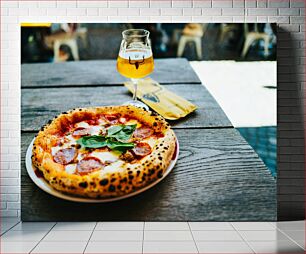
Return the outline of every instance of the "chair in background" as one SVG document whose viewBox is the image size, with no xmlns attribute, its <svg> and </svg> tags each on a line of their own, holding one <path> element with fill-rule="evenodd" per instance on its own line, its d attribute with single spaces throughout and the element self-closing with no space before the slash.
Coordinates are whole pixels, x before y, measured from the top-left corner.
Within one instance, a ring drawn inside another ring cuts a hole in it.
<svg viewBox="0 0 306 254">
<path fill-rule="evenodd" d="M 187 43 L 191 42 L 195 44 L 197 57 L 200 61 L 202 58 L 202 37 L 203 37 L 207 27 L 207 24 L 201 24 L 194 23 L 190 24 L 187 24 L 183 30 L 179 41 L 177 53 L 177 57 L 181 57 L 182 56 L 185 49 Z"/>
<path fill-rule="evenodd" d="M 271 39 L 271 35 L 267 33 L 258 31 L 258 26 L 255 22 L 254 27 L 254 31 L 249 31 L 249 29 L 248 24 L 244 24 L 244 32 L 245 40 L 243 48 L 241 55 L 242 58 L 246 58 L 245 57 L 251 46 L 255 41 L 259 40 L 263 40 L 264 42 L 264 56 L 267 57 L 269 53 L 269 44 Z"/>
<path fill-rule="evenodd" d="M 74 61 L 78 61 L 79 59 L 79 51 L 78 47 L 77 40 L 79 37 L 81 39 L 85 47 L 87 47 L 87 28 L 78 27 L 74 24 L 67 27 L 68 26 L 62 26 L 62 30 L 45 37 L 45 41 L 46 45 L 50 48 L 53 48 L 54 56 L 54 62 L 62 62 L 67 60 L 67 58 L 62 56 L 61 57 L 60 48 L 62 45 L 66 45 L 70 48 Z"/>
<path fill-rule="evenodd" d="M 228 39 L 233 37 L 239 28 L 239 25 L 237 24 L 227 24 L 223 23 L 220 25 L 219 42 L 220 44 L 225 42 L 224 41 L 225 39 L 229 40 Z"/>
</svg>

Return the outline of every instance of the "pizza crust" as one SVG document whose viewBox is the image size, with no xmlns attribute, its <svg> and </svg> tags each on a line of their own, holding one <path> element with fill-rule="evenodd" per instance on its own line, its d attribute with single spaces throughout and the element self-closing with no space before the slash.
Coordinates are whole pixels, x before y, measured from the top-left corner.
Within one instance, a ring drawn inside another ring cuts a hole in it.
<svg viewBox="0 0 306 254">
<path fill-rule="evenodd" d="M 51 186 L 59 191 L 74 195 L 93 198 L 100 198 L 120 196 L 127 194 L 141 188 L 162 177 L 168 167 L 176 149 L 176 141 L 174 133 L 169 124 L 160 116 L 154 115 L 155 114 L 133 106 L 114 106 L 110 107 L 77 108 L 67 112 L 64 112 L 44 126 L 38 134 L 34 142 L 32 160 L 34 166 L 43 173 L 44 178 L 48 181 Z M 96 118 L 104 114 L 115 114 L 117 113 L 129 116 L 152 128 L 157 133 L 162 133 L 163 137 L 158 138 L 156 143 L 149 155 L 139 160 L 135 163 L 125 163 L 119 171 L 112 172 L 100 170 L 86 175 L 69 174 L 65 170 L 65 166 L 54 162 L 51 152 L 51 147 L 55 146 L 59 136 L 64 134 L 76 123 Z"/>
</svg>

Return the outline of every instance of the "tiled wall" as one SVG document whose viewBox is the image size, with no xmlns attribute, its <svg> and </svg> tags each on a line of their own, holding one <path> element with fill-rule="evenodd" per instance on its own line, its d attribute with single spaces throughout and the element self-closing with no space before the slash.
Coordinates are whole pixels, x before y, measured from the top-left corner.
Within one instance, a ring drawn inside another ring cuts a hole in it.
<svg viewBox="0 0 306 254">
<path fill-rule="evenodd" d="M 38 22 L 48 21 L 57 22 L 186 22 L 277 22 L 279 27 L 278 42 L 278 127 L 278 160 L 279 164 L 278 191 L 278 205 L 279 219 L 302 218 L 304 214 L 304 156 L 303 105 L 305 73 L 305 0 L 171 0 L 138 0 L 80 1 L 13 1 L 1 0 L 1 7 L 1 216 L 20 216 L 20 91 L 20 33 L 19 22 L 33 21 Z"/>
</svg>

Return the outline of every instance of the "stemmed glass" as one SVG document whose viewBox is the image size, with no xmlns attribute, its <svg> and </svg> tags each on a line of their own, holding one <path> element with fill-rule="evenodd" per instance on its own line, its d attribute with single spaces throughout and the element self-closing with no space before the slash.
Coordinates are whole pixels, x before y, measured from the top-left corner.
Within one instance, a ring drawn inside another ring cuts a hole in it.
<svg viewBox="0 0 306 254">
<path fill-rule="evenodd" d="M 148 109 L 148 107 L 143 103 L 137 100 L 137 88 L 139 79 L 144 77 L 148 75 L 153 72 L 154 67 L 154 63 L 153 58 L 149 36 L 149 31 L 142 29 L 129 29 L 122 32 L 122 37 L 123 37 L 120 48 L 119 55 L 117 59 L 117 69 L 120 74 L 126 77 L 131 79 L 134 89 L 133 96 L 133 100 L 124 104 L 132 105 Z"/>
</svg>

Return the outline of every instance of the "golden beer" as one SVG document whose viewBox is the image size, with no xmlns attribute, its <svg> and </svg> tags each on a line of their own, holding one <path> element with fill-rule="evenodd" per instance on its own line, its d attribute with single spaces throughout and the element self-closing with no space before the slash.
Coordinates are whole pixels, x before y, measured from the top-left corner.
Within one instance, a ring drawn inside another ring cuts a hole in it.
<svg viewBox="0 0 306 254">
<path fill-rule="evenodd" d="M 146 76 L 153 72 L 154 67 L 154 63 L 152 54 L 146 56 L 144 55 L 141 57 L 135 58 L 133 53 L 129 57 L 129 54 L 125 54 L 125 56 L 123 57 L 119 55 L 117 61 L 117 69 L 120 74 L 128 78 L 138 79 Z"/>
<path fill-rule="evenodd" d="M 125 77 L 130 78 L 134 88 L 133 95 L 133 100 L 125 104 L 128 105 L 132 105 L 143 108 L 149 110 L 148 106 L 141 102 L 137 100 L 137 92 L 138 80 L 147 76 L 152 73 L 154 68 L 154 64 L 152 52 L 151 45 L 149 37 L 150 32 L 144 29 L 129 29 L 122 32 L 122 36 L 123 38 L 121 42 L 119 53 L 117 60 L 117 69 L 120 74 Z"/>
</svg>

